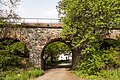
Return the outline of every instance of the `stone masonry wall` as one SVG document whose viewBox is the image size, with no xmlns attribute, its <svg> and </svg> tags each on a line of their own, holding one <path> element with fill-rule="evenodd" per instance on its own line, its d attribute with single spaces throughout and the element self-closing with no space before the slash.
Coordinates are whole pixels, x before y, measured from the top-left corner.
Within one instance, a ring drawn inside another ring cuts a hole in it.
<svg viewBox="0 0 120 80">
<path fill-rule="evenodd" d="M 105 36 L 106 38 L 117 39 L 119 36 L 120 38 L 120 29 L 115 29 L 117 30 L 113 30 L 109 32 L 111 33 Z"/>
<path fill-rule="evenodd" d="M 42 67 L 41 60 L 42 59 L 41 56 L 42 58 L 41 54 L 43 49 L 47 42 L 50 42 L 48 41 L 56 38 L 60 38 L 61 37 L 60 33 L 62 30 L 62 28 L 45 28 L 35 27 L 37 28 L 33 27 L 25 28 L 26 27 L 22 28 L 16 28 L 4 27 L 0 27 L 0 39 L 5 38 L 10 38 L 19 40 L 25 44 L 28 50 L 30 61 L 31 62 L 37 67 L 41 68 Z M 113 30 L 110 35 L 107 35 L 106 38 L 111 38 L 115 39 L 116 37 L 116 36 L 120 35 L 120 30 Z M 75 57 L 72 59 L 76 59 Z M 76 53 L 75 51 L 73 54 L 73 56 L 75 52 Z"/>
<path fill-rule="evenodd" d="M 10 28 L 6 27 L 8 28 L 0 28 L 0 38 L 10 38 L 19 40 L 25 44 L 28 50 L 30 57 L 29 55 L 30 61 L 31 62 L 37 67 L 40 67 L 41 69 L 41 52 L 43 48 L 48 41 L 52 39 L 58 38 L 60 37 L 60 33 L 62 29 L 58 28 Z"/>
</svg>

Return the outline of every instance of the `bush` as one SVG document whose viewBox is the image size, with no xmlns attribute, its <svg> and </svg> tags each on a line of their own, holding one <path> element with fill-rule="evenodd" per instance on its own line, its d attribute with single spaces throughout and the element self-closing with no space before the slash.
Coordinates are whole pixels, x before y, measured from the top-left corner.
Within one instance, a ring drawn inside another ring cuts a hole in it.
<svg viewBox="0 0 120 80">
<path fill-rule="evenodd" d="M 11 77 L 15 77 L 14 78 L 16 79 L 14 80 L 18 80 L 15 78 L 18 78 L 13 76 L 13 73 L 12 72 L 18 73 L 20 69 L 25 69 L 27 65 L 28 66 L 30 64 L 26 63 L 26 64 L 21 63 L 21 60 L 23 60 L 23 58 L 27 58 L 27 55 L 25 53 L 25 45 L 21 42 L 16 41 L 18 40 L 8 39 L 3 39 L 1 40 L 0 38 L 0 77 L 1 79 L 0 80 L 3 78 L 4 80 L 5 77 L 8 78 L 6 77 L 10 75 L 7 75 L 12 73 Z M 11 79 L 13 78 L 9 78 Z"/>
<path fill-rule="evenodd" d="M 111 70 L 101 70 L 99 74 L 97 75 L 92 75 L 84 74 L 79 71 L 74 71 L 74 72 L 77 76 L 81 76 L 79 77 L 85 78 L 85 80 L 120 80 L 120 67 L 119 69 Z"/>
<path fill-rule="evenodd" d="M 99 45 L 95 45 L 94 47 L 90 47 L 86 48 L 83 52 L 83 58 L 84 56 L 83 60 L 80 61 L 80 66 L 79 64 L 78 70 L 82 72 L 83 73 L 91 75 L 97 75 L 101 70 L 106 69 L 115 68 L 119 66 L 116 55 L 118 53 L 112 48 L 106 50 L 102 49 L 100 49 Z"/>
<path fill-rule="evenodd" d="M 17 76 L 18 78 L 18 80 L 28 80 L 26 79 L 30 78 L 31 75 L 30 74 L 28 71 L 26 71 L 21 73 Z"/>
<path fill-rule="evenodd" d="M 25 54 L 25 45 L 21 42 L 15 41 L 17 40 L 9 39 L 2 39 L 4 40 L 0 40 L 0 71 L 4 71 L 9 69 L 9 67 L 14 67 L 20 65 L 20 58 L 23 57 L 28 56 L 26 55 Z"/>
<path fill-rule="evenodd" d="M 43 74 L 44 72 L 44 71 L 37 69 L 33 70 L 29 71 L 29 72 L 31 76 L 30 77 L 32 78 L 37 77 Z"/>
</svg>

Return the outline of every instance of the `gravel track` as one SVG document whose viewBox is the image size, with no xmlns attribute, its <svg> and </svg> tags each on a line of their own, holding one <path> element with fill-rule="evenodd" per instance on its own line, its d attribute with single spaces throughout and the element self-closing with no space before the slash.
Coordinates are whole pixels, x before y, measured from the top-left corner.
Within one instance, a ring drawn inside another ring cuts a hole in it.
<svg viewBox="0 0 120 80">
<path fill-rule="evenodd" d="M 74 75 L 69 69 L 70 68 L 54 68 L 56 69 L 51 69 L 47 71 L 46 72 L 44 75 L 37 78 L 34 80 L 84 80 L 86 79 L 81 79 Z"/>
</svg>

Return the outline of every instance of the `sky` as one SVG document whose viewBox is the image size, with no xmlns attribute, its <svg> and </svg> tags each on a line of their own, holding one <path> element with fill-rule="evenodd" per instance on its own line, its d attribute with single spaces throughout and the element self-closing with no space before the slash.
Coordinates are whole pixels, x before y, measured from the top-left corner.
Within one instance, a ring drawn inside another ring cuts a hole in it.
<svg viewBox="0 0 120 80">
<path fill-rule="evenodd" d="M 31 18 L 58 18 L 58 13 L 56 7 L 58 4 L 58 2 L 61 0 L 21 0 L 21 2 L 18 8 L 18 11 L 17 11 L 20 16 L 20 17 Z"/>
</svg>

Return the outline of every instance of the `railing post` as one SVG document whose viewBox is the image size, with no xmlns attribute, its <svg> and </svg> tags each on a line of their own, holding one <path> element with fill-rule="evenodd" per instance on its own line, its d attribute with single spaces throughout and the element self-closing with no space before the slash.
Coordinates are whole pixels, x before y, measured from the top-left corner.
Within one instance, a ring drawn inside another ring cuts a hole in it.
<svg viewBox="0 0 120 80">
<path fill-rule="evenodd" d="M 37 18 L 37 24 L 39 24 L 39 18 Z"/>
</svg>

